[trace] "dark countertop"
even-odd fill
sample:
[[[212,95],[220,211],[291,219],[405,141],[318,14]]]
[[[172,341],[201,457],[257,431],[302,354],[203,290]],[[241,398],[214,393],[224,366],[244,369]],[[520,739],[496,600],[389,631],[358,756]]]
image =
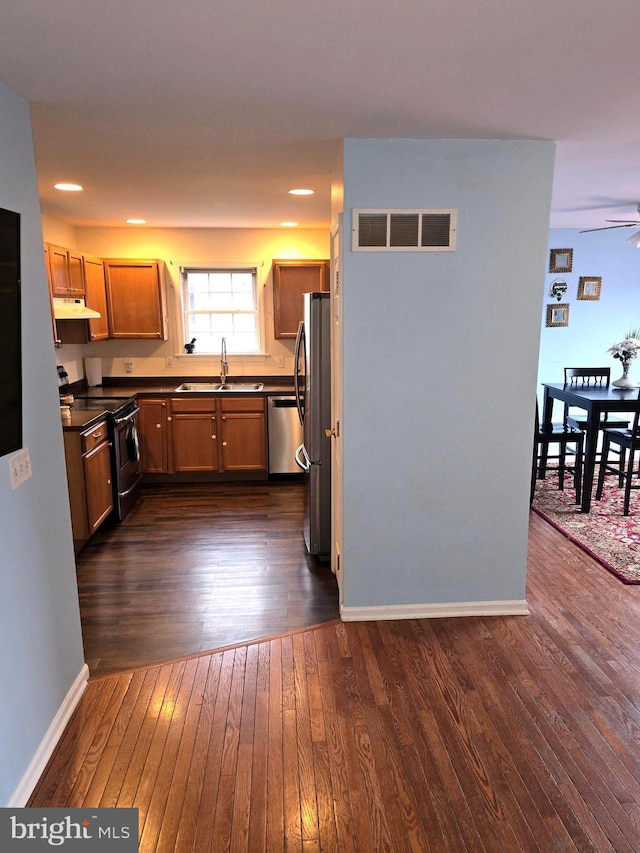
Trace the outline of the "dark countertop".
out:
[[[94,410],[90,411],[83,409],[78,409],[74,406],[71,407],[71,417],[67,418],[62,418],[62,422],[63,430],[70,431],[83,431],[95,423],[96,424],[104,419],[104,412]]]
[[[82,399],[99,400],[119,399],[123,402],[138,396],[176,395],[181,396],[200,396],[205,392],[176,392],[176,388],[184,382],[208,382],[207,377],[171,378],[164,377],[134,380],[115,378],[100,386],[87,387],[82,383],[76,383],[67,390],[75,396],[75,401],[71,408],[71,417],[62,419],[63,429],[82,431],[104,417],[105,412],[94,408],[88,409],[82,406]],[[294,387],[292,377],[228,377],[229,382],[262,382],[264,386],[261,391],[248,391],[236,392],[237,395],[264,396],[271,394],[294,394]],[[223,396],[233,395],[233,391],[220,392],[210,391],[206,395]]]

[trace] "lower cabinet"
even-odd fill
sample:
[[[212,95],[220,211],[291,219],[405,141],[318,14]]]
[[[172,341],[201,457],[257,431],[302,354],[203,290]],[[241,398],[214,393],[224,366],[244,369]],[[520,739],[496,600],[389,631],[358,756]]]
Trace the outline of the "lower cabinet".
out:
[[[187,398],[171,399],[172,428],[173,470],[177,472],[210,472],[219,470],[218,457],[218,415],[216,398],[186,399]]]
[[[148,398],[140,397],[137,402],[139,407],[138,422],[138,430],[142,473],[151,474],[161,474],[170,472],[169,447],[169,425],[171,420],[168,398]]]
[[[142,469],[145,474],[178,474],[183,476],[205,474],[231,475],[244,474],[260,477],[267,475],[267,433],[265,399],[258,396],[202,396],[195,397],[138,398],[140,410],[138,421]]]
[[[102,421],[85,432],[64,431],[64,439],[74,547],[77,553],[113,510],[113,499],[110,443],[108,442],[107,423]]]
[[[226,397],[171,398],[173,466],[175,472],[203,471],[223,473],[232,472],[246,472],[267,473],[266,415],[264,397]]]
[[[221,424],[220,428],[221,460],[220,471],[267,471],[267,462],[266,418],[263,398],[250,400],[246,399],[236,400],[224,397],[221,401]]]

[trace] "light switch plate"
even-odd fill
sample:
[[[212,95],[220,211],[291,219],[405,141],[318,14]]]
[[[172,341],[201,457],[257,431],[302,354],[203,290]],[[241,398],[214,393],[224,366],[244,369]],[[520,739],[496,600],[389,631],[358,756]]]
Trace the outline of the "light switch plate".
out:
[[[29,448],[25,448],[9,459],[12,490],[16,489],[32,476],[32,472]]]

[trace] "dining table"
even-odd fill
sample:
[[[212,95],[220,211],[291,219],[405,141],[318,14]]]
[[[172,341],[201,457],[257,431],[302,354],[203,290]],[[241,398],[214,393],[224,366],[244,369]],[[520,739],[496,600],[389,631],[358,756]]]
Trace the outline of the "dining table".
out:
[[[622,389],[612,386],[584,387],[579,384],[561,383],[542,383],[544,390],[541,430],[551,430],[554,400],[558,400],[572,407],[581,408],[586,412],[584,461],[581,512],[590,512],[598,443],[598,437],[602,416],[617,413],[629,413],[632,419],[640,405],[640,393],[638,388]],[[540,473],[544,477],[544,461]]]

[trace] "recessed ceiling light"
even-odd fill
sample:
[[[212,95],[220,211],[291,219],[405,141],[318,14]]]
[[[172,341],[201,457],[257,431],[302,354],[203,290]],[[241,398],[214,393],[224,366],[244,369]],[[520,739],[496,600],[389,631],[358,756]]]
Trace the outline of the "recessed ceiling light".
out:
[[[298,226],[298,222],[288,221],[284,221],[286,222],[282,222],[279,224],[283,227],[294,227]]]
[[[126,223],[131,224],[146,224],[146,220],[144,219],[135,219],[131,218],[133,219],[128,219],[127,218]]]
[[[83,191],[83,186],[78,184],[68,183],[55,183],[54,188],[59,190],[73,192]]]
[[[289,194],[302,196],[309,195],[313,195],[315,190],[309,189],[300,188],[298,189],[294,189],[288,190]]]

